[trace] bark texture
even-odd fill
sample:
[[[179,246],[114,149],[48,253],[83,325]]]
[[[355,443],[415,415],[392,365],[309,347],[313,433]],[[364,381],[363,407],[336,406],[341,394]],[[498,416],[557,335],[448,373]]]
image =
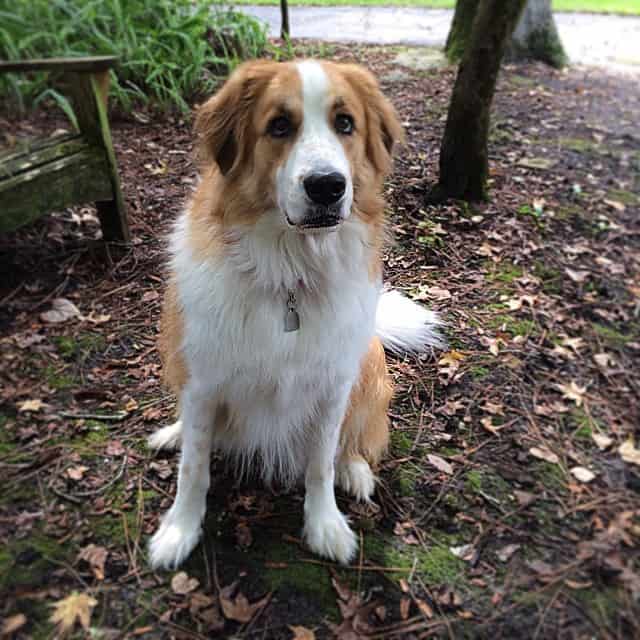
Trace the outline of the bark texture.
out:
[[[449,60],[453,62],[457,62],[461,59],[464,52],[465,46],[468,41],[479,0],[457,0],[455,6],[454,15],[445,46],[445,52]]]
[[[439,199],[450,197],[472,201],[486,200],[486,185],[488,174],[488,153],[487,148],[490,112],[497,77],[506,44],[518,21],[526,0],[480,0],[467,45],[460,64],[451,100],[439,159],[440,177],[432,198]]]
[[[289,39],[290,35],[289,13],[288,0],[280,0],[281,16],[281,39]]]
[[[538,60],[557,68],[564,66],[567,60],[556,26],[551,7],[551,0],[528,0],[518,23],[508,43],[505,56],[511,60],[524,59]],[[480,0],[457,0],[452,23],[445,46],[445,53],[450,61],[457,62],[461,59],[470,37],[474,17]]]
[[[508,46],[506,56],[511,59],[529,59],[538,60],[557,68],[564,66],[568,62],[560,39],[552,13],[551,0],[528,0]]]

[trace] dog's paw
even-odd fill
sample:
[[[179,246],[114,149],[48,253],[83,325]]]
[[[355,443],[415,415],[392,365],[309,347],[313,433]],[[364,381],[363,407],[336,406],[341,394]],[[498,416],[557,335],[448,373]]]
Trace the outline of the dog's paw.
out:
[[[347,459],[344,463],[339,464],[336,470],[336,482],[345,492],[352,495],[362,502],[369,502],[374,492],[376,479],[368,463],[363,458]]]
[[[201,527],[199,521],[190,521],[176,517],[169,511],[163,520],[158,530],[151,539],[149,545],[149,555],[152,568],[175,569],[187,558],[198,542],[201,534]]]
[[[349,526],[346,517],[336,508],[334,513],[313,518],[308,518],[305,524],[304,536],[311,551],[319,555],[339,562],[346,565],[356,554],[358,543],[356,536]]]
[[[176,422],[160,429],[148,437],[148,446],[152,449],[156,450],[163,449],[178,449],[180,446],[182,425],[180,420],[177,420]]]

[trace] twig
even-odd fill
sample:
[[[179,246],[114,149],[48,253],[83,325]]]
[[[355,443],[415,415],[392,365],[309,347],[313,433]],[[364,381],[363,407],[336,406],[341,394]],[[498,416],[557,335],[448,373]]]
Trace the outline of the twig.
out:
[[[91,419],[107,421],[122,421],[128,416],[128,412],[119,412],[116,414],[105,414],[83,413],[61,412],[59,415],[66,418],[77,419]]]
[[[83,501],[82,498],[84,498],[102,494],[103,493],[120,479],[124,473],[128,459],[129,458],[125,455],[123,459],[123,462],[117,474],[105,484],[94,490],[72,494],[67,494],[57,489],[52,484],[49,488],[57,495],[62,498],[80,505]]]

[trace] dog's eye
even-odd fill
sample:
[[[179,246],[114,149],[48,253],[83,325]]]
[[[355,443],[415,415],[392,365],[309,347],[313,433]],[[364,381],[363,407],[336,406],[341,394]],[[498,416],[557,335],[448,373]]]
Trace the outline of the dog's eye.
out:
[[[334,125],[337,132],[345,135],[349,135],[353,132],[354,128],[354,123],[353,119],[350,115],[342,114],[337,114]]]
[[[278,116],[270,121],[268,128],[268,132],[272,137],[279,138],[283,138],[289,136],[293,130],[292,122],[285,116]]]

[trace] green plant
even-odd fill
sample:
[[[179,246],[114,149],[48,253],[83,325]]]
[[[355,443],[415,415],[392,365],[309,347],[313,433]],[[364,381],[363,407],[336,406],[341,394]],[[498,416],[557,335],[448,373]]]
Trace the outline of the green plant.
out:
[[[136,103],[167,110],[176,108],[184,112],[188,111],[190,101],[212,91],[221,76],[225,75],[242,59],[260,56],[267,45],[266,28],[251,17],[229,9],[213,0],[32,0],[10,4],[9,0],[0,0],[0,59],[13,59],[99,55],[116,55],[120,58],[117,68],[112,74],[111,99],[124,110],[131,110]],[[64,108],[42,73],[32,74],[4,74],[0,79],[0,96],[9,96],[22,107],[45,97],[52,98]]]

